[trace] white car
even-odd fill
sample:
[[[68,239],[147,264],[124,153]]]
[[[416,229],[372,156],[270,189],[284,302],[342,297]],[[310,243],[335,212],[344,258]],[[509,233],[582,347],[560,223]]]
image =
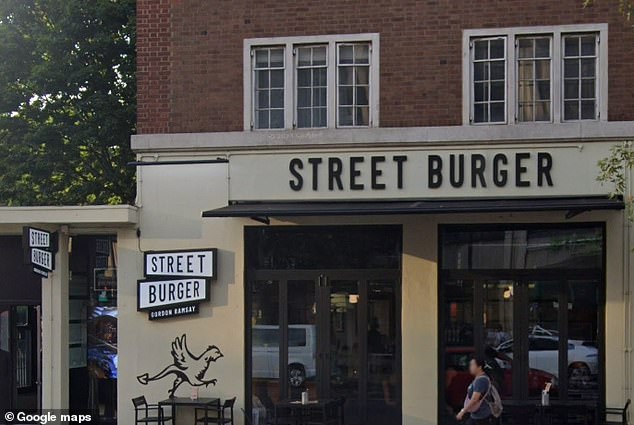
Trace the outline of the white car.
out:
[[[534,369],[545,371],[557,377],[559,376],[559,339],[558,335],[548,335],[540,333],[529,335],[529,366]],[[578,340],[569,340],[568,347],[568,367],[569,379],[574,379],[585,376],[597,375],[598,371],[598,349],[583,342]],[[504,342],[497,347],[497,350],[506,354],[512,358],[513,352],[513,339]]]
[[[288,325],[288,377],[290,385],[294,387],[301,387],[308,378],[316,377],[316,329],[314,325]],[[273,325],[255,325],[252,330],[252,378],[279,379],[280,348],[279,343],[280,339],[279,326]]]

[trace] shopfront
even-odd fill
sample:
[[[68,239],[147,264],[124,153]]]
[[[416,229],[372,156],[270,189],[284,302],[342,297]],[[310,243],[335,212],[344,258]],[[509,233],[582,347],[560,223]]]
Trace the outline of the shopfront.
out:
[[[118,421],[130,420],[133,413],[130,399],[142,394],[155,403],[172,392],[186,398],[197,389],[199,396],[237,397],[236,409],[243,408],[260,425],[271,419],[276,404],[307,391],[312,399],[342,399],[346,425],[397,423],[412,425],[448,424],[463,399],[468,379],[465,362],[474,354],[484,356],[505,401],[535,401],[547,383],[553,383],[552,397],[560,400],[583,399],[616,406],[628,399],[631,359],[625,348],[631,334],[626,288],[630,286],[628,228],[620,200],[607,198],[608,190],[595,180],[596,161],[605,155],[613,142],[590,140],[574,143],[452,145],[369,148],[280,148],[261,150],[203,148],[197,138],[194,155],[182,135],[183,150],[170,151],[150,136],[138,136],[132,142],[138,153],[139,231],[118,233],[119,272],[118,308]],[[213,249],[216,271],[208,281],[209,296],[177,302],[154,316],[141,306],[137,285],[177,283],[177,266],[168,275],[152,276],[146,263],[149,253],[161,253],[177,262],[185,253]],[[192,356],[210,359],[201,380],[170,372],[178,362],[173,350],[185,344]],[[190,421],[192,412],[182,409],[177,423]],[[194,306],[180,316],[182,306]]]

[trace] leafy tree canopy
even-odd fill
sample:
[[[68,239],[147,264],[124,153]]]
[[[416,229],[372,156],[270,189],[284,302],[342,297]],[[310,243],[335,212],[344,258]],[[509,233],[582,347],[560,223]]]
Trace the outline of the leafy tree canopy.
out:
[[[129,136],[134,133],[136,119],[135,48],[135,0],[1,0],[0,5],[0,140],[0,205],[89,204],[130,203],[134,198],[134,168],[125,166],[133,157],[129,144]]]

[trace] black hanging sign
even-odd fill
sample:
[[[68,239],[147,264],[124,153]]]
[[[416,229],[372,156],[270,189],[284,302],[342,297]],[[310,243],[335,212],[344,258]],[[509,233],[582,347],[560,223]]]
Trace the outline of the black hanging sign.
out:
[[[33,265],[33,272],[43,277],[48,277],[48,272],[54,271],[54,254],[57,250],[58,242],[57,233],[31,227],[23,227],[22,242],[23,242],[24,256],[25,263]]]

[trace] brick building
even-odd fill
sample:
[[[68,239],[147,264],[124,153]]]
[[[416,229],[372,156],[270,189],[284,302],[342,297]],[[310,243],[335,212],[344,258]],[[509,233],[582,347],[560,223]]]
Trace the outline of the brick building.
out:
[[[345,424],[453,424],[470,380],[467,368],[471,355],[482,356],[511,417],[515,406],[535,405],[547,383],[553,383],[551,398],[571,408],[570,417],[599,412],[604,406],[621,406],[632,394],[631,230],[620,199],[608,198],[611,188],[596,181],[597,163],[613,145],[634,135],[634,78],[632,57],[634,31],[611,0],[584,7],[580,1],[290,1],[138,0],[138,134],[131,138],[138,162],[138,232],[118,232],[119,257],[128,259],[119,267],[118,314],[118,413],[121,422],[133,421],[131,398],[144,393],[150,401],[165,398],[168,391],[185,398],[198,387],[201,397],[236,398],[236,423],[243,423],[240,407],[259,425],[294,407],[305,391],[318,407],[339,412]],[[183,277],[201,278],[152,261],[189,261],[185,251],[211,249],[216,272],[207,276],[206,295],[184,289],[161,303],[151,298]],[[196,379],[173,370],[168,379],[152,374],[181,361],[183,334],[194,359],[216,346],[223,357],[206,355],[206,372]],[[179,408],[177,424],[192,420],[188,409]]]

